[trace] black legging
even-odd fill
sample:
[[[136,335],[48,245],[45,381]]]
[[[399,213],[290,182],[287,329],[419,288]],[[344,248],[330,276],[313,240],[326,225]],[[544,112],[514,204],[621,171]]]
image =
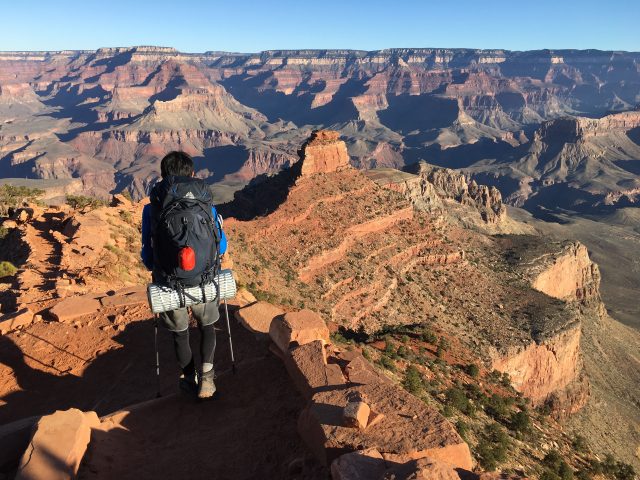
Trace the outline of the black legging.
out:
[[[194,361],[189,339],[189,328],[179,332],[173,332],[173,336],[176,355],[179,364],[185,376],[192,375],[195,371]],[[210,324],[205,326],[198,326],[201,334],[200,345],[200,353],[202,363],[213,364],[216,342],[216,334],[214,324]]]

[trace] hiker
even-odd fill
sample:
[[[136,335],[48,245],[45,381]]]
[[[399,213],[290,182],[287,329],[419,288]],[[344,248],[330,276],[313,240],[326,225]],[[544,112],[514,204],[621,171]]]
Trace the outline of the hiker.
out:
[[[179,290],[183,286],[193,286],[209,280],[217,273],[222,255],[227,251],[227,240],[222,228],[222,220],[213,204],[211,194],[206,183],[194,177],[194,163],[189,155],[180,151],[171,151],[161,161],[161,179],[150,192],[150,204],[144,206],[142,224],[142,245],[141,256],[144,264],[152,273],[153,282],[165,284]],[[189,313],[186,307],[160,313],[160,322],[172,333],[177,361],[182,370],[179,384],[182,389],[203,399],[212,397],[216,390],[213,363],[216,344],[215,322],[219,319],[219,297],[215,302],[192,305],[190,309],[197,322],[201,335],[200,347],[201,369],[197,373],[189,339]]]

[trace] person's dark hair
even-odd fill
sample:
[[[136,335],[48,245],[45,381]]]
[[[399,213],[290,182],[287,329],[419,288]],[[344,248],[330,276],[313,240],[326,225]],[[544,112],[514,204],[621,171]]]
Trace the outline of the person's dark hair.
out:
[[[194,163],[190,155],[182,151],[172,151],[163,158],[161,162],[161,175],[164,179],[168,176],[192,176],[194,169]]]

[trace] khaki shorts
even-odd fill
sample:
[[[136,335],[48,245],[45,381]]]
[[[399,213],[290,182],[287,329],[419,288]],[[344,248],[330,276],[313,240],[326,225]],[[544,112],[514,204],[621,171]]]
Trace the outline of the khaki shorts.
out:
[[[160,318],[161,324],[171,331],[178,332],[188,329],[189,325],[189,315],[187,307],[160,313]],[[199,326],[203,327],[215,323],[219,318],[218,302],[212,302],[210,303],[200,304],[189,307]]]

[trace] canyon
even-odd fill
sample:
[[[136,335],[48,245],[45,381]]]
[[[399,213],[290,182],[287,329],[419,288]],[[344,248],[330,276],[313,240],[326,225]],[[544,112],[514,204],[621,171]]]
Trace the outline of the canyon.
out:
[[[217,202],[225,202],[250,181],[272,175],[296,162],[299,148],[315,128],[332,128],[345,140],[351,166],[361,169],[389,168],[414,170],[419,162],[460,171],[477,185],[498,188],[506,206],[518,206],[545,221],[558,222],[559,216],[600,221],[603,229],[613,230],[620,221],[633,223],[640,191],[639,53],[589,50],[546,50],[522,52],[468,49],[389,49],[371,52],[350,50],[278,50],[244,54],[220,52],[184,53],[168,47],[140,46],[99,49],[95,51],[7,52],[0,53],[0,178],[73,182],[74,191],[103,198],[127,190],[136,200],[144,197],[158,178],[158,162],[167,151],[181,148],[194,156],[198,176],[211,184]],[[624,279],[614,270],[605,293],[613,310],[626,303],[620,321],[637,326],[640,311],[611,290],[640,293],[640,259],[636,254]],[[590,250],[600,248],[597,241],[586,240]],[[575,236],[569,220],[567,238]]]
[[[13,446],[1,459],[3,473],[14,473],[39,422],[81,422],[70,407],[82,410],[89,427],[79,427],[80,453],[69,466],[83,478],[149,478],[168,473],[170,460],[128,472],[124,464],[146,462],[133,446],[141,443],[161,457],[161,448],[144,439],[163,434],[153,420],[159,412],[174,416],[222,442],[233,433],[230,426],[215,433],[210,426],[227,415],[236,428],[250,418],[256,427],[224,452],[246,448],[260,459],[258,468],[239,461],[233,478],[351,478],[353,472],[372,472],[367,478],[535,478],[545,472],[544,456],[558,449],[577,474],[607,453],[638,467],[638,331],[640,268],[637,203],[640,198],[640,54],[631,52],[429,49],[269,51],[257,54],[185,53],[159,46],[57,52],[0,52],[0,183],[43,189],[38,201],[6,209],[0,258],[19,268],[0,282],[2,359],[0,385],[0,443]],[[148,366],[149,314],[143,286],[150,278],[138,258],[140,218],[147,193],[159,176],[159,159],[172,148],[192,154],[197,176],[209,182],[230,239],[229,255],[241,292],[230,306],[241,332],[245,379],[230,375],[230,364],[221,360],[221,383],[231,394],[219,400],[219,413],[200,405],[194,414],[176,395],[147,403],[153,384]],[[492,475],[485,449],[495,427],[509,436],[509,455]],[[303,318],[316,326],[293,339],[291,318]],[[64,202],[77,194],[107,200],[77,207]],[[222,463],[210,458],[205,468],[219,476],[229,475]],[[526,434],[515,430],[515,419],[525,416],[532,422]],[[169,337],[163,338],[163,365],[171,365]],[[587,453],[574,451],[575,436],[586,436]],[[196,444],[181,452],[197,463]],[[258,391],[271,403],[260,415]],[[271,451],[260,445],[273,443],[274,430],[281,443]],[[187,467],[173,475],[202,475]],[[160,387],[174,392],[167,374]],[[52,395],[33,395],[42,388],[51,389]]]
[[[576,208],[635,203],[639,186],[637,177],[640,79],[638,53],[570,50],[521,52],[461,49],[391,49],[373,52],[337,50],[266,51],[255,54],[212,52],[189,54],[156,46],[56,52],[3,52],[0,56],[0,167],[2,176],[41,178],[82,177],[86,191],[103,195],[126,189],[137,198],[144,196],[157,175],[157,162],[162,153],[179,147],[198,157],[198,174],[212,182],[245,182],[258,175],[275,171],[296,161],[296,150],[314,126],[331,127],[345,137],[352,165],[361,168],[400,167],[424,160],[441,166],[467,169],[486,183],[500,187],[508,203],[534,208],[554,202]]]
[[[299,160],[286,170],[240,190],[233,201],[219,207],[228,215],[224,228],[231,241],[228,264],[232,265],[242,291],[230,305],[245,333],[238,331],[241,380],[231,376],[227,360],[220,360],[221,385],[229,392],[212,411],[229,416],[228,428],[241,428],[243,416],[250,415],[254,423],[246,441],[229,448],[251,448],[262,461],[237,467],[234,475],[244,478],[252,472],[291,478],[341,478],[373,471],[380,475],[436,475],[428,478],[505,478],[482,472],[482,425],[493,422],[483,406],[469,419],[459,412],[455,426],[440,397],[463,383],[504,398],[525,399],[532,409],[549,409],[549,421],[533,420],[546,440],[571,449],[561,423],[587,408],[592,390],[582,348],[582,331],[589,322],[608,322],[599,294],[600,275],[584,246],[576,242],[545,242],[527,225],[508,217],[499,192],[477,184],[460,173],[422,163],[415,173],[385,168],[364,172],[351,168],[345,143],[333,131],[315,131],[299,150]],[[1,289],[3,345],[2,394],[0,441],[10,446],[0,459],[9,470],[27,447],[31,428],[35,437],[22,458],[35,458],[32,475],[54,468],[44,453],[50,443],[76,439],[65,461],[82,478],[149,478],[172,471],[177,475],[196,473],[165,463],[148,465],[137,447],[148,435],[163,436],[154,419],[159,414],[178,415],[182,422],[219,422],[204,405],[194,410],[173,395],[146,403],[153,379],[140,355],[152,353],[141,347],[150,316],[144,291],[147,274],[135,254],[140,247],[138,230],[143,204],[116,194],[109,205],[44,207],[36,205],[13,210],[12,217],[4,219],[3,256],[21,267]],[[510,457],[501,467],[513,479],[538,473],[544,451],[527,442],[513,440]],[[437,389],[432,393],[402,390],[402,371],[414,369]],[[274,408],[272,415],[256,417],[249,397],[259,388]],[[275,430],[284,449],[262,454],[257,442],[268,442]],[[355,407],[367,409],[368,420],[353,413],[355,426],[334,416]],[[407,351],[392,366],[382,360],[396,341]],[[212,460],[200,466],[227,478],[228,466]],[[463,438],[455,431],[462,418],[479,426]],[[53,395],[35,396],[28,391],[44,381]],[[171,365],[168,337],[162,337],[163,365]],[[477,364],[482,380],[460,369],[460,365]],[[105,372],[120,368],[127,373],[114,380]],[[280,360],[300,393],[291,391]],[[164,391],[173,390],[167,374],[160,385]],[[285,197],[270,196],[269,191],[285,189]],[[134,360],[126,346],[140,349]],[[253,212],[245,206],[256,201]],[[359,342],[344,339],[354,334]]]

